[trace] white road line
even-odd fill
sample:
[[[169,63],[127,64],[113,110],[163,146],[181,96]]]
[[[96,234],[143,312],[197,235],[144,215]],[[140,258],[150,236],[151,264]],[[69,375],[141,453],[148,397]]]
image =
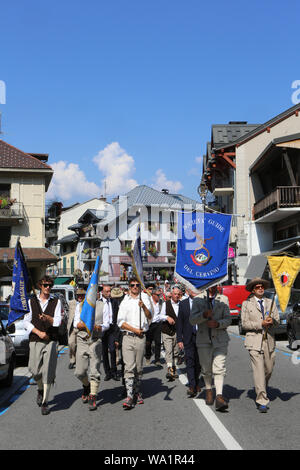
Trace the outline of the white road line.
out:
[[[210,407],[207,405],[203,399],[193,399],[194,402],[201,412],[207,421],[219,438],[224,445],[227,450],[243,450],[242,448],[217,417]],[[188,381],[186,376],[179,368],[179,379],[182,384],[186,385]]]

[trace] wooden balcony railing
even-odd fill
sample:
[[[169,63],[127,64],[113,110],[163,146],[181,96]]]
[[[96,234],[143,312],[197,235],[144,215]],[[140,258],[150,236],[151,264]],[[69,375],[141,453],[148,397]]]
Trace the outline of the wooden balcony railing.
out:
[[[277,209],[282,208],[300,207],[300,186],[280,186],[270,193],[265,197],[254,204],[254,219],[256,220],[269,213]]]

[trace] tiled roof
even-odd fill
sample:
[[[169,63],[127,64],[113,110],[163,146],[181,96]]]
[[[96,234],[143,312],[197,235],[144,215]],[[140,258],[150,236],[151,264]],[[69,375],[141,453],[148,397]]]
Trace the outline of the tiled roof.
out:
[[[44,262],[56,262],[60,259],[52,253],[46,248],[23,248],[23,252],[27,262],[37,261]],[[0,263],[2,262],[4,253],[8,255],[8,261],[13,261],[14,258],[15,248],[0,248]]]
[[[179,194],[175,194],[165,193],[154,189],[145,185],[141,185],[137,186],[126,194],[128,201],[128,207],[137,206],[159,206],[171,208],[181,208],[185,204],[191,204],[194,206],[201,203],[197,201]]]
[[[9,168],[32,169],[36,169],[53,170],[50,166],[42,162],[38,159],[18,149],[0,139],[0,168]]]
[[[251,132],[259,126],[259,124],[242,124],[235,123],[237,124],[218,124],[212,125],[212,140],[213,146],[219,146],[223,144],[228,144],[237,140],[245,136]]]

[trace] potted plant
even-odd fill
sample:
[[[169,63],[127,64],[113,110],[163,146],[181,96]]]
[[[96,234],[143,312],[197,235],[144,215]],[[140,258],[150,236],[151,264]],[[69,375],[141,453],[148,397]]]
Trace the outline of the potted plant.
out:
[[[157,254],[157,249],[155,245],[150,245],[148,248],[148,252],[154,256]]]

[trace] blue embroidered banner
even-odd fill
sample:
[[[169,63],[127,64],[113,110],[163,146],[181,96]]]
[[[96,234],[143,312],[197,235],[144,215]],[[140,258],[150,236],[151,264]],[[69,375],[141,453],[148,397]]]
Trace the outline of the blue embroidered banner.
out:
[[[177,252],[175,276],[188,287],[204,290],[211,286],[222,282],[227,279],[228,267],[228,251],[231,222],[231,215],[223,214],[194,212],[186,213],[182,212],[178,214],[178,229]]]
[[[8,326],[15,321],[21,318],[29,312],[29,307],[28,303],[29,297],[27,291],[27,287],[29,276],[28,270],[19,241],[18,240],[15,249],[13,272],[12,280],[13,290],[13,294],[10,300],[10,309],[8,319]]]

